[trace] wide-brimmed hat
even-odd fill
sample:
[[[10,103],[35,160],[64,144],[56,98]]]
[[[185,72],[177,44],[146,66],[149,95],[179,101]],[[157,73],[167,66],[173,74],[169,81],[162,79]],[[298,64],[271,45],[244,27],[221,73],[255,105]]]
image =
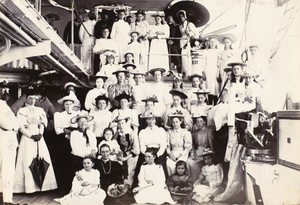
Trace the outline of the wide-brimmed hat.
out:
[[[157,11],[156,13],[151,15],[151,17],[161,17],[161,18],[165,17],[165,14],[162,12]]]
[[[112,73],[112,74],[116,74],[115,75],[121,72],[124,72],[125,74],[129,73],[129,71],[125,69],[123,68],[124,67],[120,68]]]
[[[197,112],[194,113],[193,112],[191,117],[195,119],[201,117],[207,117],[208,115],[207,114],[202,112],[203,113]]]
[[[172,78],[174,80],[183,80],[183,74],[182,73],[174,72],[173,70],[172,75],[173,73]]]
[[[153,68],[149,71],[147,72],[150,73],[152,75],[153,75],[155,71],[161,71],[162,75],[166,70],[163,68]]]
[[[117,101],[120,101],[122,99],[127,99],[129,101],[132,97],[126,93],[124,91],[123,93],[115,97],[116,102]]]
[[[228,63],[227,66],[231,66],[232,67],[236,65],[239,65],[243,67],[247,66],[247,64],[241,61],[233,61],[235,62]]]
[[[73,124],[77,122],[80,118],[86,118],[88,122],[94,119],[94,117],[90,115],[89,114],[87,111],[83,110],[79,112],[75,117],[71,118],[70,122]]]
[[[197,94],[209,94],[210,93],[209,90],[199,89],[195,92],[192,93],[199,95]]]
[[[69,86],[79,87],[73,82],[68,82],[64,84],[64,89],[65,89]]]
[[[150,101],[154,103],[159,102],[157,98],[157,96],[150,96],[145,99],[140,100],[143,102],[147,102]]]
[[[109,56],[110,57],[114,57],[115,59],[116,55],[115,53],[110,51],[106,51],[106,52],[102,54],[107,57]]]
[[[102,78],[104,81],[108,79],[108,77],[101,74],[100,72],[101,71],[97,72],[95,76],[91,77],[94,79]]]
[[[168,92],[172,95],[176,95],[179,96],[183,99],[187,99],[188,97],[183,89],[173,89]]]
[[[190,80],[188,81],[193,81],[191,80],[195,77],[201,78],[199,79],[203,78],[202,75],[195,73],[191,75],[190,75],[188,79]]]
[[[109,102],[109,98],[104,95],[100,95],[96,97],[95,100],[96,105],[97,103],[97,102],[101,100],[106,100],[104,101]]]
[[[232,67],[227,67],[223,69],[225,73],[226,72],[232,71]]]
[[[175,112],[171,112],[168,116],[170,118],[179,117],[180,118],[184,118],[184,116],[182,112],[183,111],[177,110]]]
[[[142,75],[146,76],[147,74],[138,68],[130,72],[131,74],[136,75]]]
[[[202,155],[201,156],[203,157],[207,155],[211,155],[215,154],[215,152],[210,150],[210,148],[204,148],[204,151]]]
[[[127,71],[127,67],[133,67],[134,70],[137,66],[134,64],[130,63],[126,63],[125,65],[124,63],[122,67],[126,69]]]
[[[236,36],[232,34],[231,34],[227,33],[229,34],[224,34],[219,37],[219,42],[222,43],[224,42],[224,39],[230,39],[232,43],[235,43],[237,40]]]
[[[182,13],[187,20],[187,15],[185,10],[180,10],[176,13],[176,17],[179,18],[179,14],[181,14]]]
[[[213,38],[217,39],[219,42],[219,35],[209,35],[211,36],[207,36],[206,39],[209,40]]]
[[[140,116],[142,118],[148,119],[146,118],[155,118],[159,116],[156,116],[154,112],[148,111],[147,111]]]
[[[57,101],[59,104],[62,104],[66,101],[73,101],[74,104],[78,104],[79,102],[79,101],[73,92],[70,92],[70,94],[66,96],[65,96]]]
[[[136,15],[140,14],[145,15],[145,11],[141,9],[140,9],[134,14]]]
[[[129,32],[129,36],[131,36],[132,33],[137,33],[138,37],[140,36],[140,32],[139,32],[135,30]]]
[[[27,96],[32,95],[36,96],[39,95],[40,95],[40,93],[38,89],[36,89],[32,86],[27,86],[29,87],[25,88],[24,92]]]

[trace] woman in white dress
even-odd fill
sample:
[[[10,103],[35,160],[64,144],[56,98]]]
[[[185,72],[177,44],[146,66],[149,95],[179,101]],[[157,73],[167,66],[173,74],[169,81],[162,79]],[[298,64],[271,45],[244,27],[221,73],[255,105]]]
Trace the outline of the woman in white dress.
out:
[[[189,130],[193,129],[192,128],[192,119],[190,114],[187,109],[186,109],[182,107],[183,101],[183,100],[187,99],[187,95],[186,95],[184,90],[182,89],[173,89],[169,92],[172,96],[173,102],[170,108],[166,110],[162,117],[164,122],[164,125],[166,129],[170,129],[171,127],[171,123],[169,117],[171,114],[179,111],[183,114],[184,120],[183,118],[185,128]]]
[[[126,47],[129,41],[129,37],[128,33],[130,32],[130,27],[128,23],[124,20],[125,14],[125,10],[123,9],[119,9],[121,10],[117,10],[118,14],[118,21],[116,21],[113,25],[111,33],[111,37],[116,43],[118,47],[118,51],[117,53],[119,57],[119,62],[122,62],[124,59],[124,55],[126,51]]]
[[[139,32],[140,36],[139,37],[140,42],[143,46],[143,53],[145,54],[144,63],[145,70],[148,64],[148,60],[149,44],[148,35],[149,37],[149,26],[148,22],[144,19],[145,15],[145,11],[140,9],[136,13],[136,21],[130,24],[131,30],[131,31],[135,31]]]
[[[154,83],[152,83],[151,88],[152,88],[151,93],[149,96],[156,96],[157,98],[156,109],[157,113],[155,113],[159,116],[162,116],[166,109],[170,108],[170,107],[172,103],[172,97],[169,92],[169,91],[171,88],[170,86],[164,83],[163,82],[163,74],[164,74],[166,70],[164,68],[158,67],[159,68],[154,68],[149,71],[150,74],[152,75],[154,79]]]
[[[31,193],[39,191],[45,191],[52,190],[57,188],[57,184],[51,160],[47,146],[43,137],[44,129],[47,125],[47,121],[46,114],[43,109],[35,106],[35,103],[38,97],[31,90],[27,95],[27,106],[19,109],[17,116],[21,124],[20,130],[22,134],[17,158],[15,175],[14,184],[14,193]],[[49,163],[48,169],[41,187],[37,184],[29,167],[31,164],[33,159],[37,156],[38,151],[39,156]]]
[[[151,16],[155,18],[155,20],[156,24],[150,28],[150,37],[151,41],[150,45],[149,60],[148,70],[159,67],[165,68],[168,73],[169,69],[169,61],[167,43],[165,38],[168,38],[170,34],[169,27],[167,24],[163,24],[163,19],[164,15],[159,13],[156,14]]]
[[[191,133],[186,129],[181,127],[182,124],[184,119],[183,120],[184,116],[179,110],[179,112],[171,113],[173,114],[169,115],[170,119],[171,119],[172,127],[167,133],[167,147],[166,151],[168,156],[167,161],[167,168],[169,176],[175,173],[175,166],[178,161],[181,160],[186,162],[188,158],[190,152],[192,148],[192,140]]]
[[[105,65],[107,64],[106,58],[107,58],[106,52],[111,52],[114,54],[116,54],[118,50],[117,44],[110,38],[109,39],[109,35],[110,33],[109,28],[104,28],[102,32],[102,37],[96,40],[95,47],[94,45],[93,52],[96,54],[100,54],[99,59],[100,57],[100,62],[99,69],[101,72],[101,68]]]
[[[150,92],[150,88],[149,84],[145,82],[145,75],[146,75],[143,71],[137,70],[135,70],[131,72],[134,76],[135,84],[133,87],[133,95],[135,99],[134,109],[136,109],[138,115],[143,113],[145,109],[144,102],[142,102],[142,100],[147,98]]]
[[[227,77],[226,73],[224,70],[227,66],[228,63],[233,59],[237,59],[236,54],[237,56],[237,52],[232,48],[232,44],[234,44],[237,40],[237,38],[232,34],[224,34],[219,38],[219,42],[223,44],[224,44],[224,50],[219,53],[218,64],[219,73],[218,80],[220,82],[220,92],[223,87],[226,81]],[[230,83],[228,82],[227,82],[228,84]]]
[[[94,117],[92,128],[93,131],[96,136],[97,142],[97,147],[104,138],[103,137],[103,132],[105,128],[109,127],[112,118],[112,114],[107,108],[109,101],[108,97],[107,97],[104,95],[99,95],[95,100],[96,105],[96,109],[92,110],[90,113],[90,115]]]
[[[108,91],[103,88],[104,86],[104,84],[107,79],[107,77],[106,76],[102,76],[99,72],[93,77],[95,80],[95,88],[92,89],[87,93],[85,101],[85,106],[86,110],[90,111],[95,109],[96,107],[95,100],[99,95],[103,95],[108,96],[107,92]]]
[[[216,104],[217,97],[219,94],[219,84],[217,80],[218,76],[218,56],[219,52],[218,47],[218,36],[213,36],[209,37],[209,49],[206,50],[205,59],[205,64],[204,69],[206,84],[206,88],[210,91],[209,102],[208,104]]]
[[[135,31],[131,31],[129,34],[131,39],[131,41],[127,46],[126,48],[126,52],[132,52],[133,54],[134,59],[134,63],[137,65],[143,66],[144,64],[144,60],[145,56],[144,49],[143,45],[139,42],[138,41],[139,36],[140,36],[139,32]]]
[[[138,186],[132,192],[137,192],[134,196],[136,203],[141,204],[147,203],[158,204],[162,204],[166,202],[171,204],[175,204],[171,197],[170,193],[167,188],[165,182],[165,178],[163,168],[160,164],[156,164],[155,162],[157,150],[154,148],[147,148],[145,154],[145,164],[141,166],[140,172],[138,176]]]

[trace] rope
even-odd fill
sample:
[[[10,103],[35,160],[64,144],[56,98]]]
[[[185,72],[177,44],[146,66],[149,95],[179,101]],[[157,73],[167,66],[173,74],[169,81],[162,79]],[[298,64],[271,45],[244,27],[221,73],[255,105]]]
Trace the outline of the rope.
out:
[[[205,29],[207,28],[214,22],[229,10],[240,0],[236,0],[235,3],[234,3],[229,7],[225,10],[213,20],[208,24],[206,24],[206,25],[202,30],[200,33],[202,34]]]
[[[247,0],[246,4],[245,13],[246,13],[245,16],[245,22],[243,32],[242,34],[240,43],[239,48],[241,48],[242,40],[244,37],[245,35],[245,42],[246,40],[246,29],[249,16],[251,4],[251,0]]]

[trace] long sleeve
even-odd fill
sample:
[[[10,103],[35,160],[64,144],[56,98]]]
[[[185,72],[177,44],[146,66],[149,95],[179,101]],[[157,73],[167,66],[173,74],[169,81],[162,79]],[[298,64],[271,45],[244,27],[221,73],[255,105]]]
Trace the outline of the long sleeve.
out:
[[[148,184],[145,179],[145,169],[147,165],[142,165],[138,176],[138,186],[140,187],[144,187],[148,185]]]
[[[112,27],[111,34],[110,35],[112,40],[116,41],[116,37],[117,33],[116,30],[117,32],[117,24],[116,23],[118,22],[115,22]]]
[[[80,27],[79,32],[79,38],[81,41],[82,43],[83,41],[84,35],[85,29],[84,31],[83,23]]]
[[[144,129],[142,130],[141,130],[139,134],[139,138],[140,152],[143,154],[145,154],[146,148],[147,148],[145,144],[145,137],[147,137],[146,134],[146,130]]]
[[[19,127],[18,119],[9,107],[4,101],[0,100],[1,115],[0,116],[0,127],[5,130],[17,130]]]
[[[140,152],[139,142],[137,134],[134,132],[132,132],[133,144],[133,150],[132,148],[131,153],[135,156],[139,154]]]
[[[191,134],[190,132],[186,130],[184,133],[184,155],[188,155],[190,151],[192,148],[192,139]]]
[[[157,155],[158,157],[162,155],[163,155],[163,154],[165,151],[167,147],[167,137],[166,133],[163,128],[158,128],[159,130],[160,146],[159,151],[158,149]]]
[[[61,114],[59,112],[55,112],[57,113],[54,113],[54,128],[57,135],[64,133],[64,128],[66,127],[63,127],[63,123],[62,125],[61,120],[64,120],[61,118]]]

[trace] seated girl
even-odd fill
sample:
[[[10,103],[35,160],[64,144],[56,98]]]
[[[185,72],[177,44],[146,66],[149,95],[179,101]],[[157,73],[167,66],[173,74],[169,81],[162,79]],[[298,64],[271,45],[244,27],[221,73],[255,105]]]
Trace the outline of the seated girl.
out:
[[[83,169],[77,172],[73,180],[72,184],[72,188],[69,194],[68,194],[61,198],[55,199],[54,200],[54,201],[63,205],[79,205],[84,204],[95,205],[99,205],[103,204],[103,202],[106,196],[106,194],[104,190],[100,188],[100,173],[97,169],[93,169],[94,163],[92,158],[88,156],[83,159]]]
[[[114,136],[114,132],[112,128],[107,127],[107,128],[104,129],[103,134],[104,140],[100,142],[100,144],[98,146],[99,149],[97,150],[100,150],[100,148],[103,144],[107,144],[110,148],[111,149],[110,156],[110,160],[115,161],[117,161],[117,155],[121,152],[120,147],[116,139],[112,139]]]
[[[165,178],[163,168],[161,165],[155,163],[157,149],[153,148],[147,148],[145,154],[145,164],[141,168],[140,172],[138,176],[138,187],[134,188],[133,191],[135,193],[134,197],[137,204],[143,203],[162,204],[166,202],[172,204],[177,203],[173,201],[169,192],[167,188],[166,189]]]
[[[173,199],[173,200],[177,201],[178,200],[183,199],[191,192],[193,188],[193,184],[190,177],[189,177],[187,169],[187,163],[181,160],[176,163],[176,172],[170,176],[169,177],[167,181],[167,185]]]
[[[203,167],[198,179],[194,182],[194,188],[193,192],[195,192],[195,193],[192,198],[194,200],[200,203],[210,201],[215,193],[220,190],[221,186],[220,186],[223,180],[223,170],[221,164],[214,165],[213,162],[213,154],[216,153],[212,151],[211,152],[209,148],[204,151],[204,152],[202,156],[206,165]]]

